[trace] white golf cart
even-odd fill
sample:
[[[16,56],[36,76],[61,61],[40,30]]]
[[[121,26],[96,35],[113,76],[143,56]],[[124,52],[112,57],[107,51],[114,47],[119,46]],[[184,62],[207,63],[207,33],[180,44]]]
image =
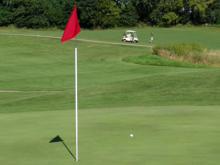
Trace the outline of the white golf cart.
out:
[[[130,42],[137,43],[139,41],[137,36],[136,31],[131,30],[127,30],[124,34],[122,38],[122,41],[125,42]]]

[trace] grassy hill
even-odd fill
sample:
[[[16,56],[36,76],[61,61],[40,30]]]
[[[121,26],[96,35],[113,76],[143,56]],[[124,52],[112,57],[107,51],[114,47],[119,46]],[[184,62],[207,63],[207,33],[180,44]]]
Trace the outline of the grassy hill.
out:
[[[133,56],[151,55],[151,49],[146,47],[139,47],[102,44],[78,41],[72,41],[66,44],[62,45],[58,39],[18,36],[20,35],[5,35],[6,33],[15,34],[27,34],[60,36],[63,32],[56,30],[32,30],[8,28],[0,28],[0,119],[0,127],[2,131],[0,146],[0,163],[6,165],[26,165],[70,164],[74,163],[61,144],[48,144],[49,140],[59,133],[69,146],[73,146],[74,132],[74,94],[74,47],[78,46],[79,54],[79,97],[80,119],[80,165],[102,165],[123,164],[127,165],[134,164],[147,164],[158,165],[183,164],[218,165],[219,159],[219,140],[220,135],[218,129],[220,113],[220,68],[202,68],[142,65],[127,63],[122,59]],[[142,44],[146,44],[151,32],[155,34],[155,44],[180,43],[184,42],[201,44],[210,49],[219,49],[220,28],[197,27],[191,28],[142,28],[136,29]],[[119,42],[125,29],[83,31],[78,38],[112,42]],[[136,135],[132,140],[129,136],[130,132]]]

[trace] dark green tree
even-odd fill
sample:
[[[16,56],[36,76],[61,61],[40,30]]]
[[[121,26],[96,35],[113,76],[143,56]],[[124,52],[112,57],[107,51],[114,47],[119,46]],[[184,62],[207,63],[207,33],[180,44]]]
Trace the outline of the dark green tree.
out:
[[[96,0],[83,0],[79,1],[77,5],[78,5],[79,13],[78,11],[80,20],[80,25],[85,28],[95,28],[96,24],[95,25],[96,13],[95,8],[97,3]]]
[[[156,7],[160,1],[161,0],[132,0],[133,4],[135,5],[136,9],[137,12],[139,17],[139,21],[144,22],[146,23],[150,21],[150,15]]]
[[[208,9],[214,2],[214,0],[189,0],[191,15],[191,20],[193,24],[201,24],[209,22],[207,19],[208,19],[208,17],[207,13]]]
[[[120,16],[120,10],[115,1],[111,0],[84,0],[78,2],[79,12],[80,22],[83,27],[90,28],[105,28],[114,27],[118,25]]]
[[[43,27],[47,27],[49,26],[49,22],[48,19],[45,14],[45,2],[44,4],[42,0],[13,0],[10,5],[13,7],[13,14],[14,24],[18,27],[37,28]]]
[[[45,10],[44,8],[45,12],[46,10],[45,15],[48,19],[50,26],[55,27],[57,27],[64,28],[66,23],[73,8],[74,4],[74,0],[53,0],[45,2],[44,1]]]
[[[153,11],[150,16],[150,22],[155,25],[168,26],[175,25],[179,23],[181,19],[181,14],[183,7],[183,1],[181,0],[161,0],[157,5],[155,9]]]
[[[207,13],[208,17],[207,21],[209,21],[209,23],[216,24],[214,23],[219,24],[220,24],[220,2],[219,0],[215,0],[215,2],[208,8]]]
[[[194,24],[215,23],[220,23],[220,0],[0,0],[0,26],[5,26],[13,24],[19,27],[37,28],[54,27],[64,28],[71,12],[75,1],[77,2],[79,17],[81,26],[85,28],[106,28],[120,26],[134,26],[139,22],[143,22],[147,24],[165,26],[172,26],[180,23],[185,24],[190,23]]]
[[[6,26],[13,23],[12,21],[13,19],[12,13],[13,15],[12,9],[11,11],[9,4],[10,6],[10,1],[2,0],[0,0],[0,26]]]
[[[116,0],[117,6],[118,6],[120,10],[120,14],[119,25],[122,26],[135,26],[138,22],[138,14],[135,7],[134,3],[131,2],[133,1],[127,0],[118,0],[117,2]]]
[[[178,21],[178,17],[175,12],[169,12],[165,14],[164,14],[162,18],[162,23],[165,27],[166,26],[176,25]]]
[[[215,22],[214,23],[220,24],[220,1],[216,1],[214,11],[215,18]]]
[[[98,0],[97,7],[97,17],[96,22],[97,20],[97,26],[102,28],[115,27],[117,26],[119,21],[120,15],[120,10],[116,4],[115,1],[111,0]]]

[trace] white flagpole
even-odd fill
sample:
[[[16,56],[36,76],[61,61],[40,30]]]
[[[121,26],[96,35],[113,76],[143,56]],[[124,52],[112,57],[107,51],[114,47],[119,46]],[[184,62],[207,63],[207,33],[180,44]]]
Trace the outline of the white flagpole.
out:
[[[76,146],[76,160],[77,162],[79,158],[78,153],[78,82],[77,78],[78,80],[77,65],[77,48],[75,48],[75,134],[76,140],[75,138]]]

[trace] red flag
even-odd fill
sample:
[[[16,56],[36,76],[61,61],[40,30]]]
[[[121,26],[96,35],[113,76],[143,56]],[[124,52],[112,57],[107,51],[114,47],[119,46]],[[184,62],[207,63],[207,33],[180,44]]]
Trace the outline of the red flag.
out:
[[[77,12],[77,8],[76,5],[75,5],[71,15],[69,19],[63,34],[61,41],[63,43],[71,39],[76,37],[79,32],[80,34],[80,26],[78,20]]]

